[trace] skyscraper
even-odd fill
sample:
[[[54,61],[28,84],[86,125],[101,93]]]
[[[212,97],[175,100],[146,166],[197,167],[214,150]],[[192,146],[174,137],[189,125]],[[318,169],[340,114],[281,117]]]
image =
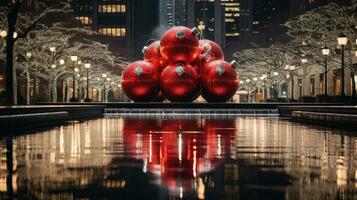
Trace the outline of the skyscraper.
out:
[[[132,59],[142,59],[143,56],[141,52],[143,46],[147,45],[148,40],[152,39],[156,39],[153,34],[155,30],[159,25],[159,9],[160,9],[158,0],[131,0],[127,2],[128,8],[127,22],[128,34],[126,38],[127,40],[127,46],[131,51],[131,55]]]
[[[188,5],[190,2],[190,0],[159,0],[160,8],[160,24],[168,27],[177,26],[187,26],[188,16]]]
[[[226,31],[225,35],[229,38],[238,38],[240,34],[240,0],[221,0],[221,4],[224,6],[225,12],[225,23]]]
[[[112,37],[125,38],[126,34],[126,22],[127,6],[125,0],[107,1],[95,0],[91,1],[81,0],[72,1],[72,6],[75,14],[77,15],[76,18],[78,21],[85,25],[88,25],[92,27],[100,33],[107,36]]]
[[[194,26],[198,27],[202,32],[204,38],[209,39],[214,41],[223,47],[225,46],[225,29],[224,14],[224,10],[222,6],[220,1],[202,0],[196,0],[194,3]]]
[[[150,38],[153,31],[159,24],[159,0],[147,0],[143,1],[137,0],[94,0],[90,1],[82,0],[72,1],[72,6],[76,15],[76,19],[82,24],[90,26],[101,34],[107,36],[107,40],[114,45],[111,45],[116,49],[120,49],[122,54],[127,55],[132,59],[137,59],[142,58],[141,50],[142,48]]]

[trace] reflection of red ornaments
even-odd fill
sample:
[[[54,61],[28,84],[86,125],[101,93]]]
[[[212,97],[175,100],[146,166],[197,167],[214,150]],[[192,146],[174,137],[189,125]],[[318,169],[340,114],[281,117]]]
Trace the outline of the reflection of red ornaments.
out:
[[[158,93],[159,89],[159,75],[155,68],[151,63],[144,61],[136,61],[126,67],[122,74],[121,84],[124,91],[127,96],[134,101],[139,102],[146,102],[151,100]]]
[[[151,62],[158,71],[160,73],[163,69],[163,68],[167,66],[166,62],[163,59],[160,52],[160,41],[158,41],[151,43],[147,48],[146,46],[143,48],[144,60],[150,62]]]
[[[161,74],[160,81],[160,87],[166,98],[173,102],[190,102],[197,98],[198,91],[199,87],[198,78],[198,73],[189,65],[179,64],[177,65],[170,65],[163,70]]]
[[[160,41],[160,45],[161,53],[163,57],[169,64],[174,63],[182,62],[183,63],[190,63],[198,56],[199,52],[198,46],[199,42],[197,36],[198,31],[195,29],[192,30],[186,27],[181,26],[177,26],[170,29],[163,34]]]
[[[170,192],[175,192],[178,187],[182,187],[183,191],[190,191],[192,186],[193,181],[197,178],[217,167],[221,161],[234,155],[234,141],[236,141],[236,124],[234,120],[190,119],[191,120],[181,119],[165,119],[160,122],[150,119],[124,119],[123,127],[124,139],[124,150],[125,154],[132,158],[144,160],[143,172],[149,172],[159,174],[162,183],[169,187]]]
[[[163,102],[165,99],[165,97],[161,91],[159,91],[159,92],[152,100],[152,102]]]
[[[239,86],[237,74],[234,68],[236,61],[231,64],[224,61],[218,60],[214,61],[208,63],[202,68],[200,76],[200,80],[202,93],[202,97],[209,102],[225,102],[234,96]]]

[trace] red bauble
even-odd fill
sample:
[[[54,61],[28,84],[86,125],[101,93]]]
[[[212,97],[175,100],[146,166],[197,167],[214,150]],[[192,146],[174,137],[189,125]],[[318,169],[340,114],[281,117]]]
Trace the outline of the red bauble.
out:
[[[224,61],[216,60],[217,61],[212,61],[208,63],[202,68],[200,76],[200,80],[202,93],[202,97],[209,102],[225,102],[234,96],[239,86],[238,77],[233,65],[237,65],[235,61],[230,64]]]
[[[222,50],[220,46],[216,43],[210,40],[203,39],[205,40],[199,40],[199,50],[200,54],[197,57],[191,64],[198,73],[200,73],[202,67],[208,62],[216,60],[222,60],[224,59],[224,55]]]
[[[198,88],[199,90],[198,76],[197,72],[190,65],[178,64],[176,65],[170,65],[163,70],[161,74],[160,82],[160,86],[162,91],[166,97],[168,99],[172,102],[190,102],[194,100],[194,99],[198,97]]]
[[[220,60],[224,60],[224,55],[222,50],[220,46],[216,43],[210,40],[205,39],[203,40],[199,40],[199,48],[202,55],[204,55],[206,52],[206,57],[204,61],[209,62],[209,61]]]
[[[121,85],[126,95],[131,99],[136,102],[147,102],[155,97],[159,90],[159,74],[155,68],[151,63],[144,61],[137,61],[128,65],[123,72],[122,75]]]
[[[205,59],[204,55],[199,54],[195,60],[190,64],[196,71],[199,75],[201,70],[201,69],[205,62],[204,59]]]
[[[177,26],[170,29],[163,34],[160,41],[160,46],[161,54],[166,61],[170,64],[175,63],[190,63],[195,60],[199,53],[198,45],[199,41],[196,35],[200,32],[196,29],[190,29],[186,27],[181,26]]]
[[[162,56],[160,52],[160,41],[158,41],[151,43],[148,47],[146,46],[143,48],[144,60],[152,63],[157,69],[159,73],[163,70],[163,68],[167,66],[167,65]]]

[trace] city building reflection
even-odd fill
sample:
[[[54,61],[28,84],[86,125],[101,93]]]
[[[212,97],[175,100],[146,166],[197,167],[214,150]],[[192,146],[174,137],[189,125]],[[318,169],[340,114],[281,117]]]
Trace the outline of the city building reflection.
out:
[[[128,118],[113,117],[81,122],[75,121],[53,129],[27,135],[0,139],[0,199],[115,199],[119,197],[126,199],[259,199],[266,197],[277,199],[353,199],[357,191],[357,139],[353,133],[346,133],[336,130],[329,130],[294,123],[276,118],[253,118],[247,117],[220,119],[198,118]]]

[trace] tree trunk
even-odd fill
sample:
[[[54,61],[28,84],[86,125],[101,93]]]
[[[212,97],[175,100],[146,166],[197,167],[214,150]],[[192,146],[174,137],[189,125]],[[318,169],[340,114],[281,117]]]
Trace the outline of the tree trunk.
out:
[[[37,76],[35,72],[34,76],[33,91],[33,103],[35,104],[37,100]]]
[[[352,84],[352,97],[355,98],[356,96],[356,84],[354,76],[355,76],[354,72],[352,70],[351,74]]]
[[[48,96],[49,94],[48,98],[48,102],[51,102],[52,100],[52,84],[53,86],[52,80],[49,79],[48,82]]]
[[[98,102],[101,102],[102,100],[102,90],[100,89],[98,89]]]
[[[30,103],[30,75],[28,71],[26,73],[26,104],[29,105]]]
[[[69,82],[67,78],[65,81],[65,89],[64,100],[62,101],[67,102],[68,102],[68,86]]]
[[[106,91],[105,94],[105,101],[107,104],[108,100],[108,97],[109,91]]]
[[[17,1],[11,6],[9,13],[7,15],[7,22],[8,30],[7,34],[8,36],[6,39],[6,82],[5,86],[6,92],[6,103],[8,104],[12,104],[16,105],[17,104],[17,100],[14,87],[15,88],[17,87],[16,82],[16,69],[14,69],[13,60],[13,52],[15,40],[14,41],[13,35],[14,33],[18,15],[18,11],[20,3],[21,2]],[[15,70],[15,75],[14,73]]]
[[[57,79],[54,79],[52,82],[52,88],[51,86],[52,90],[52,101],[53,103],[57,103]]]

